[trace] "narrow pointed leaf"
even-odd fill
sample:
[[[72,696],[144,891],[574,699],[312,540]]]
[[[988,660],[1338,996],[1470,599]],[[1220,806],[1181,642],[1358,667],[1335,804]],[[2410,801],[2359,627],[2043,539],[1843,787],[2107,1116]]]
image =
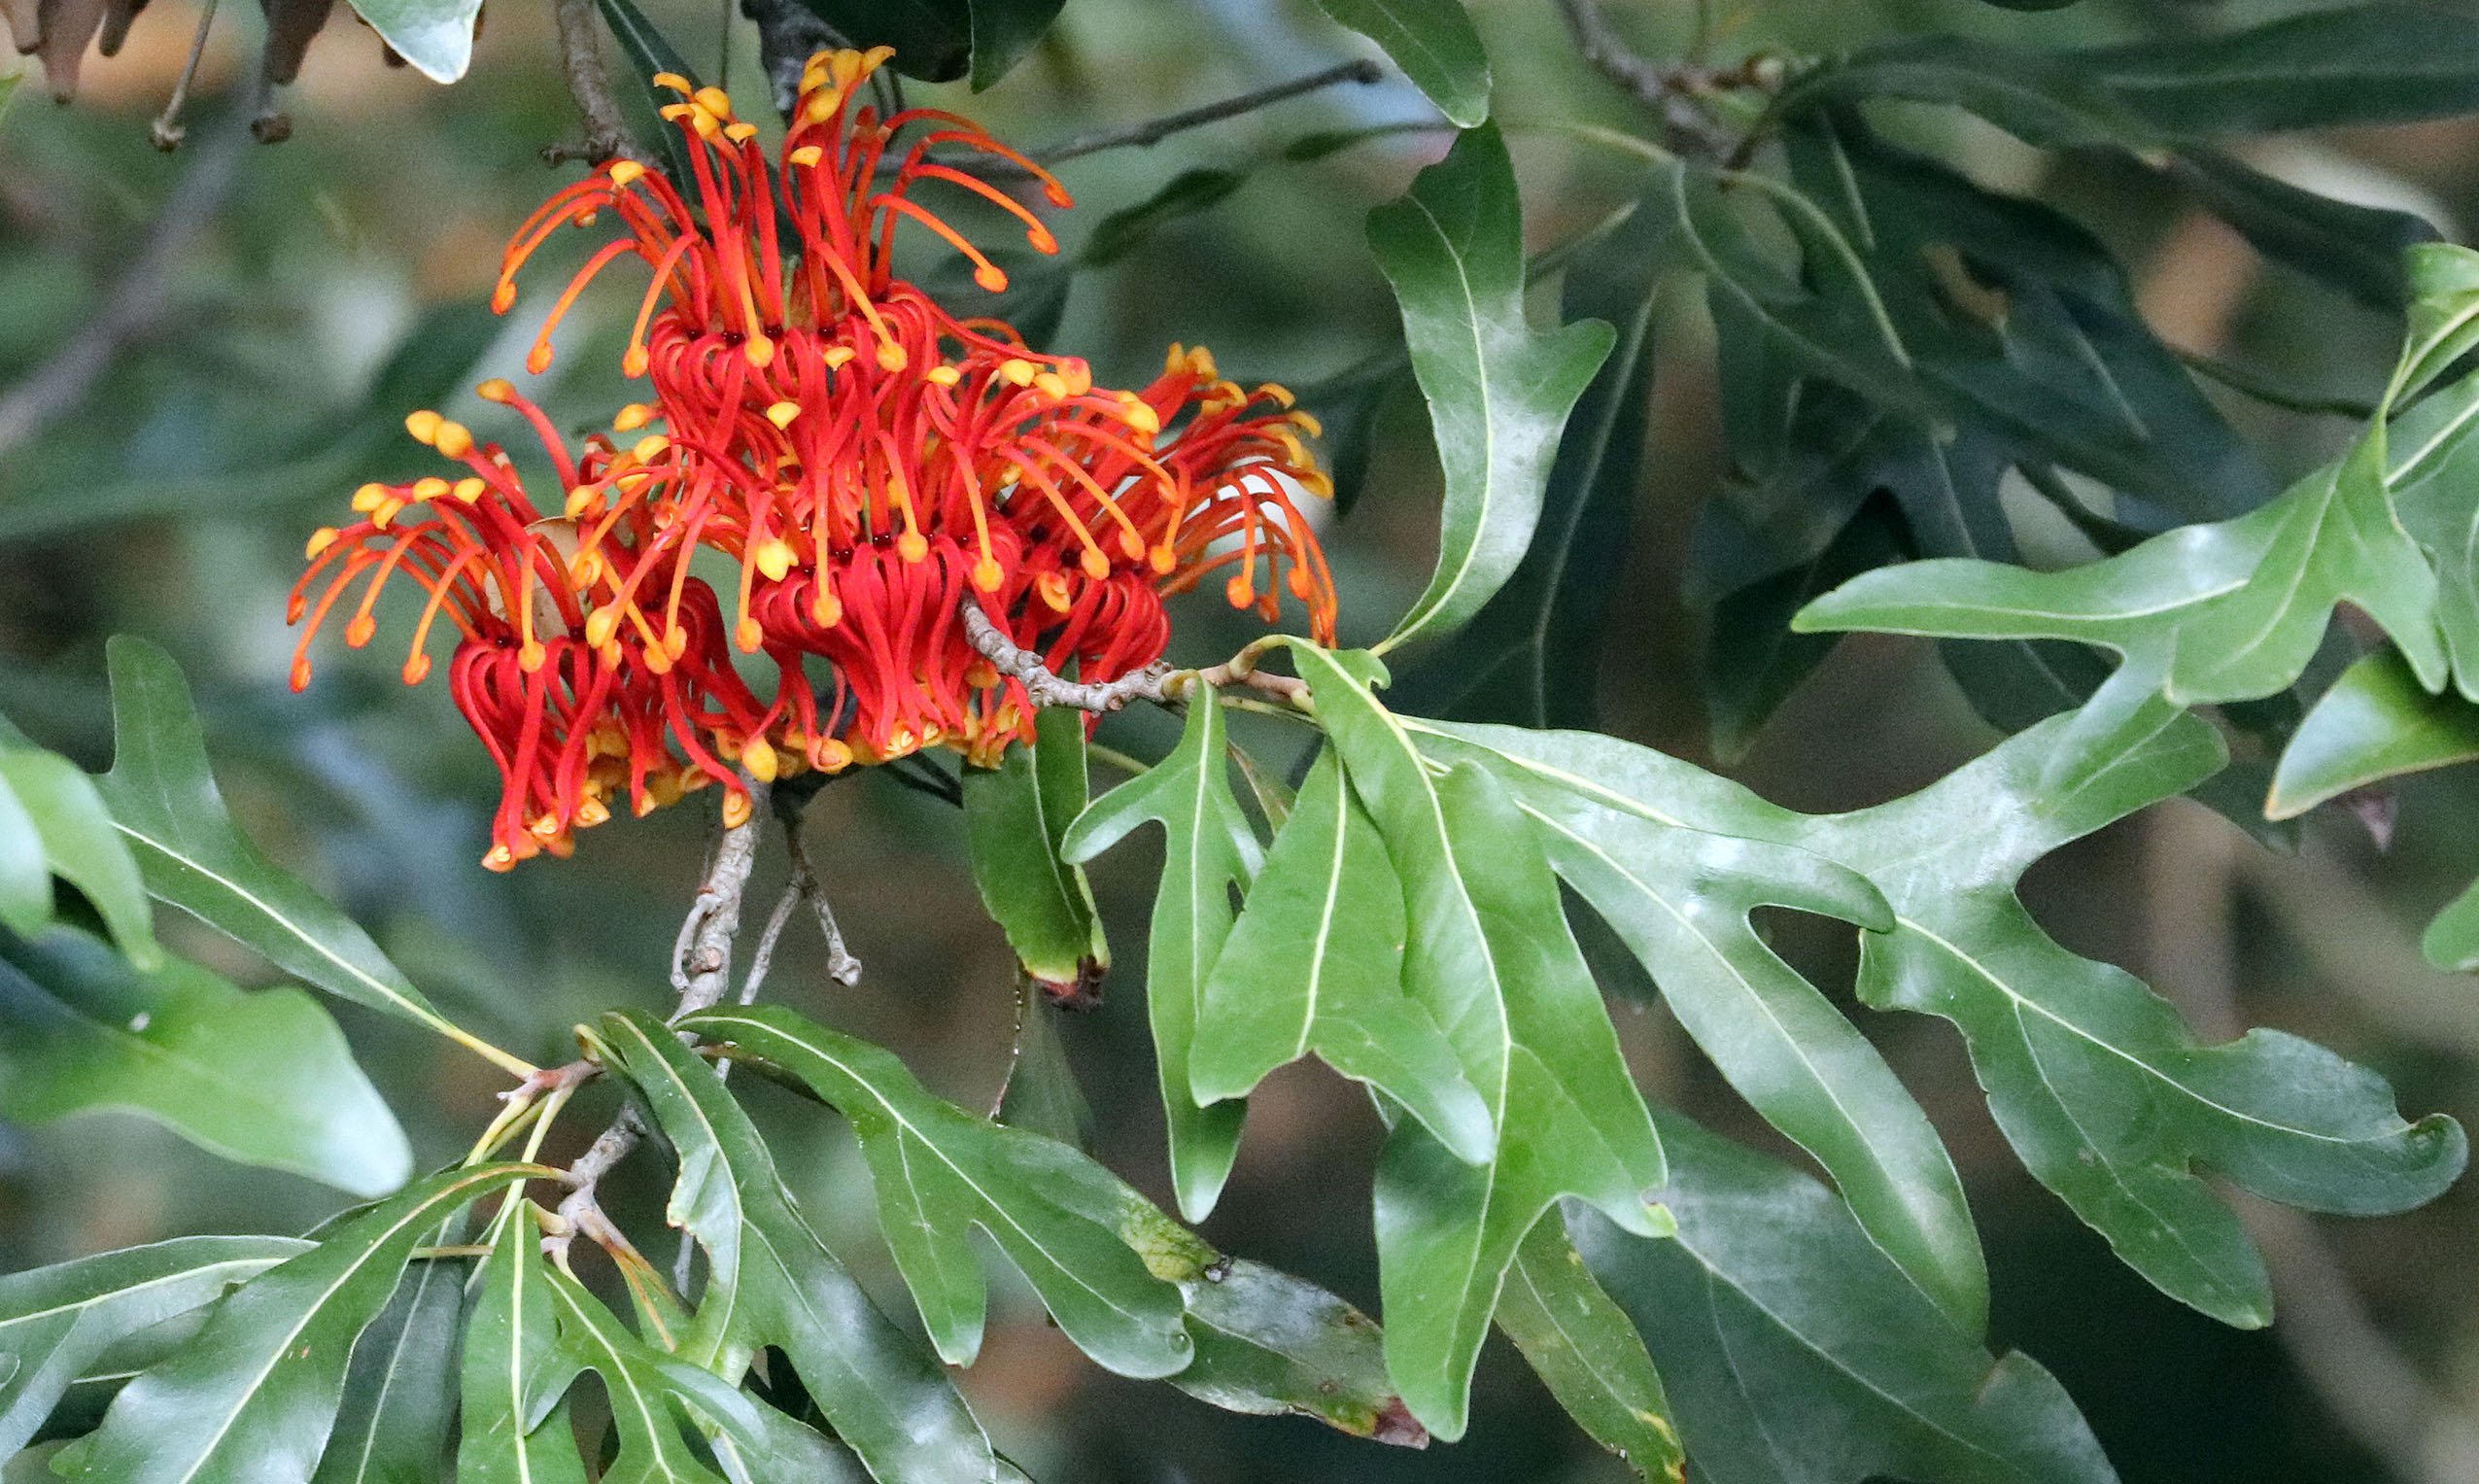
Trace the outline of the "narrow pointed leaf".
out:
[[[1347,1302],[1306,1281],[1246,1260],[1224,1260],[1181,1282],[1196,1350],[1194,1363],[1169,1380],[1182,1391],[1225,1410],[1261,1415],[1287,1414],[1311,1417],[1347,1433],[1401,1446],[1426,1446],[1427,1434],[1394,1395],[1387,1373],[1379,1326]]]
[[[0,750],[0,790],[10,794],[34,827],[49,871],[75,885],[90,901],[123,952],[142,969],[157,968],[164,960],[153,935],[147,889],[128,845],[121,839],[93,780],[65,758],[45,751]],[[50,902],[48,885],[43,898],[48,916]]]
[[[1828,1191],[1804,1175],[1730,1144],[1672,1116],[1661,1127],[1674,1163],[1662,1199],[1677,1215],[1678,1234],[1670,1241],[1643,1241],[1580,1209],[1569,1217],[1577,1246],[1607,1293],[1633,1319],[1663,1368],[1694,1479],[1718,1484],[1852,1484],[1882,1477],[1989,1484],[2114,1484],[2116,1476],[2062,1387],[2035,1362],[2015,1352],[1996,1359],[1899,1278]]]
[[[779,1347],[837,1433],[879,1479],[913,1481],[987,1481],[997,1477],[988,1440],[933,1359],[879,1313],[801,1214],[761,1136],[711,1068],[659,1022],[639,1013],[607,1015],[602,1032],[618,1069],[645,1099],[657,1128],[671,1146],[680,1170],[666,1216],[706,1248],[708,1279],[679,1356],[736,1382],[765,1347]]]
[[[1641,1197],[1662,1176],[1660,1148],[1579,949],[1567,929],[1554,877],[1522,813],[1484,771],[1464,766],[1434,777],[1405,728],[1371,693],[1385,667],[1372,656],[1293,643],[1292,652],[1354,792],[1378,826],[1404,891],[1408,936],[1403,984],[1442,1029],[1498,1131],[1497,1156],[1478,1166],[1463,1162],[1414,1120],[1398,1122],[1379,1159],[1375,1210],[1390,1368],[1412,1414],[1442,1439],[1462,1435],[1472,1368],[1515,1249],[1559,1195],[1579,1195],[1632,1229],[1655,1235],[1665,1224]]]
[[[1748,915],[1760,906],[1788,907],[1842,918],[1879,933],[1895,924],[1884,898],[1862,876],[1808,850],[1679,827],[1600,805],[1509,769],[1508,784],[1541,834],[1553,866],[1635,952],[1687,1031],[1758,1113],[1819,1159],[1876,1244],[1958,1326],[1974,1333],[1986,1324],[1987,1278],[1959,1176],[1924,1114],[1857,1028],[1756,935]],[[1491,743],[1520,745],[1524,735],[1500,728],[1454,729],[1480,747],[1435,746],[1440,760],[1486,759]]]
[[[1212,1210],[1235,1157],[1245,1106],[1235,1101],[1209,1106],[1190,1085],[1189,1062],[1207,982],[1234,923],[1230,890],[1249,885],[1260,864],[1261,850],[1230,788],[1222,709],[1208,693],[1192,700],[1180,744],[1161,763],[1094,802],[1070,826],[1059,852],[1068,861],[1088,861],[1150,820],[1164,827],[1164,865],[1149,936],[1146,993],[1168,1131],[1173,1184],[1183,1216],[1197,1222]]]
[[[1381,648],[1445,636],[1466,623],[1520,566],[1540,518],[1544,488],[1568,412],[1611,349],[1615,334],[1605,323],[1586,322],[1536,334],[1526,318],[1521,209],[1511,161],[1495,124],[1461,134],[1445,160],[1420,174],[1408,194],[1370,213],[1369,242],[1402,310],[1414,372],[1426,396],[1445,479],[1440,560],[1429,585]]]
[[[1037,742],[1009,748],[996,769],[967,768],[963,775],[964,805],[974,878],[983,901],[1029,975],[1062,998],[1090,990],[1109,964],[1109,954],[1084,871],[1062,859],[1059,842],[1087,800],[1082,712],[1049,707],[1037,719]]]
[[[1401,979],[1406,929],[1401,886],[1375,825],[1343,782],[1340,767],[1328,751],[1312,770],[1206,987],[1189,1066],[1196,1098],[1243,1097],[1271,1070],[1309,1053],[1398,1102],[1460,1158],[1475,1163],[1492,1157],[1497,1144],[1491,1111],[1463,1075],[1452,1046],[1423,1004],[1405,995]]]
[[[1569,1239],[1563,1217],[1555,1210],[1544,1216],[1520,1249],[1500,1300],[1496,1320],[1567,1412],[1592,1438],[1622,1459],[1648,1484],[1684,1484],[1686,1461],[1667,1395],[1635,1325],[1597,1284]]]
[[[400,1187],[412,1170],[412,1153],[393,1114],[353,1058],[342,1034],[321,1004],[296,988],[243,991],[206,969],[176,958],[148,973],[78,929],[60,925],[34,941],[0,939],[0,1117],[35,1124],[83,1111],[111,1107],[140,1114],[224,1157],[296,1173],[364,1197]]]
[[[130,1382],[114,1401],[101,1427],[57,1461],[63,1475],[109,1484],[302,1484],[310,1478],[339,1407],[349,1360],[357,1337],[387,1304],[410,1253],[448,1214],[498,1189],[555,1173],[534,1165],[493,1164],[459,1169],[432,1176],[334,1228],[318,1246],[255,1278],[224,1300],[193,1341]]]
[[[967,1364],[979,1351],[986,1288],[967,1228],[981,1225],[1019,1268],[1067,1336],[1107,1368],[1145,1379],[1175,1374],[1193,1358],[1175,1279],[1191,1275],[1214,1259],[1211,1250],[1167,1220],[1100,1165],[1067,1147],[1024,1130],[990,1123],[930,1094],[891,1053],[809,1021],[780,1006],[708,1011],[682,1019],[680,1028],[725,1042],[836,1108],[851,1123],[872,1172],[881,1226],[942,1358]]]
[[[276,1236],[193,1236],[109,1252],[0,1278],[0,1357],[9,1358],[0,1380],[0,1457],[14,1452],[32,1437],[62,1395],[110,1347],[152,1327],[211,1304],[231,1287],[311,1248],[311,1242]]]
[[[10,786],[0,780],[0,926],[21,937],[33,937],[52,921],[54,905],[51,869],[42,836],[34,818]]]
[[[1459,127],[1470,128],[1489,117],[1491,77],[1488,56],[1462,0],[1317,0],[1320,7],[1335,21],[1373,40],[1407,77]]]
[[[473,1039],[451,1025],[351,918],[296,879],[273,867],[235,826],[209,769],[202,727],[178,666],[160,647],[126,635],[114,637],[108,647],[113,689],[116,745],[114,768],[96,782],[116,823],[130,845],[150,892],[233,938],[307,983],[351,1000],[408,1018],[469,1045]]]
[[[2391,777],[2479,759],[2479,707],[2456,693],[2429,695],[2394,651],[2385,650],[2362,657],[2347,669],[2301,721],[2278,766],[2264,811],[2273,818],[2290,818],[2335,796]]]
[[[438,1484],[447,1477],[450,1434],[456,1416],[466,1263],[454,1258],[413,1261],[388,1306],[356,1344],[340,1411],[313,1484]]]
[[[519,1199],[506,1202],[489,1232],[491,1252],[476,1276],[463,1341],[457,1466],[458,1484],[586,1484],[585,1468],[572,1433],[564,1395],[579,1367],[557,1354],[557,1322],[532,1203]]]

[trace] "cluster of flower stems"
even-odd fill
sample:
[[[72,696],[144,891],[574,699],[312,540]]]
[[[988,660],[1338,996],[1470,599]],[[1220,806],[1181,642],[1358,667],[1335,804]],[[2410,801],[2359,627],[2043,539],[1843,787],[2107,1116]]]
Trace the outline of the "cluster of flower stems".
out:
[[[756,780],[884,762],[938,745],[986,765],[1030,731],[1034,698],[967,633],[966,608],[1051,673],[1102,685],[1154,664],[1170,638],[1162,599],[1220,572],[1228,601],[1275,621],[1286,597],[1303,605],[1314,637],[1332,640],[1333,580],[1298,500],[1331,490],[1301,439],[1320,431],[1283,388],[1227,382],[1205,350],[1171,347],[1162,376],[1139,391],[1098,388],[1083,360],[1036,352],[1004,321],[959,316],[894,272],[895,228],[908,221],[967,257],[981,290],[1004,291],[1006,273],[912,193],[925,183],[968,193],[1017,219],[1035,250],[1056,252],[1056,239],[1023,200],[948,160],[978,155],[1006,161],[1054,208],[1072,204],[1054,178],[956,115],[921,108],[880,117],[862,86],[889,52],[816,54],[774,159],[720,91],[659,77],[679,98],[661,113],[682,134],[690,180],[617,159],[553,195],[515,234],[505,253],[494,308],[514,304],[516,272],[561,227],[619,224],[546,315],[528,368],[549,366],[552,330],[603,266],[633,255],[652,270],[622,364],[651,390],[574,452],[542,411],[503,379],[476,389],[533,425],[561,494],[537,506],[506,451],[431,410],[412,413],[407,431],[458,466],[454,475],[361,487],[354,524],[314,534],[290,617],[305,625],[292,683],[307,684],[311,638],[357,588],[344,638],[357,648],[375,637],[378,594],[400,572],[428,592],[402,672],[409,684],[429,675],[430,631],[443,613],[459,636],[449,672],[455,702],[497,761],[504,785],[486,866],[572,849],[574,829],[604,821],[621,796],[639,814],[710,782],[725,787],[728,823],[748,817],[740,769]],[[772,661],[772,686],[742,675],[736,652]]]

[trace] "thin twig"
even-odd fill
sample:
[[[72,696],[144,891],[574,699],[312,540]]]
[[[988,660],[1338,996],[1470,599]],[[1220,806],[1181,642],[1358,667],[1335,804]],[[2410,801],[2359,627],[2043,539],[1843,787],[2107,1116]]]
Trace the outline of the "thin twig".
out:
[[[968,642],[1001,673],[1019,680],[1034,707],[1064,707],[1100,714],[1118,710],[1133,700],[1168,701],[1163,682],[1176,672],[1160,662],[1109,682],[1091,683],[1069,681],[1055,674],[1034,653],[1017,645],[996,627],[969,593],[961,601],[960,609]]]
[[[149,230],[145,244],[102,301],[102,307],[58,351],[0,396],[0,457],[4,457],[44,428],[81,405],[124,348],[147,333],[164,314],[174,267],[228,196],[248,136],[246,108],[220,121],[165,199]]]
[[[860,961],[849,951],[802,835],[799,819],[786,819],[786,843],[794,884],[814,910],[827,951],[827,973],[830,979],[848,988],[857,985],[864,970]]]
[[[1760,80],[1753,66],[1723,72],[1693,66],[1660,65],[1638,54],[1616,33],[1596,0],[1555,0],[1579,50],[1587,62],[1661,116],[1667,143],[1675,150],[1716,159],[1727,157],[1736,144],[1731,135],[1694,101],[1693,95],[1734,86],[1755,86]]]
[[[1149,147],[1176,133],[1240,116],[1291,98],[1340,84],[1373,85],[1383,80],[1384,72],[1375,62],[1363,59],[1338,65],[1310,75],[1217,102],[1136,124],[1094,130],[1031,153],[1031,157],[1047,166],[1112,149]]]
[[[554,145],[543,150],[545,160],[555,164],[572,158],[596,164],[621,156],[648,164],[652,162],[632,144],[603,55],[594,0],[556,0],[554,8],[561,62],[584,124],[584,138],[576,145]]]

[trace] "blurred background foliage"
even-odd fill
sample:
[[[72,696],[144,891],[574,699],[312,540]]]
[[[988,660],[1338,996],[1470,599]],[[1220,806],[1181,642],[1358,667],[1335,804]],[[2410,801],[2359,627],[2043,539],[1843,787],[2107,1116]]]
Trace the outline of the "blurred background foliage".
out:
[[[389,654],[322,648],[316,684],[289,695],[285,599],[308,530],[336,520],[356,483],[429,472],[402,412],[432,405],[520,448],[510,418],[470,396],[484,376],[518,376],[538,302],[498,321],[484,307],[506,233],[558,180],[538,153],[575,130],[544,6],[491,6],[469,79],[449,89],[383,64],[378,42],[340,13],[286,101],[295,137],[278,149],[241,142],[256,17],[226,18],[205,54],[189,149],[158,155],[145,138],[196,24],[193,0],[155,0],[117,60],[88,67],[78,106],[55,110],[30,85],[0,118],[0,708],[38,740],[99,769],[110,752],[103,640],[132,631],[169,646],[196,686],[223,787],[258,844],[350,910],[450,1015],[529,1058],[564,1059],[568,1026],[611,1004],[664,1004],[663,964],[706,850],[706,810],[688,807],[588,835],[573,862],[480,871],[495,777],[438,686],[404,689]],[[1394,76],[1063,168],[1081,207],[1061,223],[1072,278],[1022,275],[1018,294],[1058,300],[1054,348],[1088,357],[1106,385],[1144,381],[1167,341],[1205,342],[1235,377],[1284,381],[1328,417],[1328,455],[1366,471],[1349,518],[1330,529],[1348,643],[1375,638],[1429,567],[1439,475],[1409,378],[1385,365],[1400,327],[1360,224],[1445,148],[1427,101]],[[2479,1198],[2467,1185],[2418,1213],[2350,1224],[2263,1216],[2286,1313],[2275,1332],[2229,1331],[2147,1288],[2006,1155],[1952,1031],[1928,1018],[1862,1018],[1952,1145],[1990,1250],[1996,1348],[2023,1347],[2065,1382],[2129,1481],[2388,1478],[2333,1406],[2405,1362],[2479,1433]],[[2070,848],[2034,870],[2025,899],[2069,948],[2134,968],[2207,1027],[2237,1019],[2297,1031],[2384,1073],[2407,1109],[2479,1119],[2479,995],[2419,959],[2416,929],[2472,875],[2477,777],[2450,772],[2399,781],[2397,804],[2318,810],[2285,856],[2179,800]],[[1037,1476],[1075,1480],[1620,1479],[1498,1340],[1484,1359],[1468,1441],[1420,1457],[1368,1447],[1303,1421],[1241,1419],[1092,1367],[1017,1294],[963,1384],[999,1444]],[[939,1093],[986,1107],[1017,1042],[1014,958],[976,902],[953,811],[877,777],[832,786],[810,811],[809,840],[866,977],[840,989],[812,946],[788,947],[772,987],[803,1012],[894,1047]],[[1983,185],[2047,199],[2096,231],[2130,268],[2143,313],[2169,343],[2315,397],[2371,400],[2391,364],[2398,323],[2266,259],[2133,160],[2043,155],[1952,111],[1888,104],[1879,121],[1949,155]],[[1602,639],[1600,706],[1612,732],[1714,765],[1706,669],[1714,582],[1698,562],[1698,514],[1735,476],[1719,431],[1712,330],[1693,295],[1672,294],[1656,321],[1649,446]],[[1366,53],[1305,0],[1078,0],[1026,62],[989,92],[913,86],[1023,146],[1171,112]],[[0,1135],[0,1265],[12,1269],[183,1232],[305,1228],[343,1201],[310,1181],[225,1164],[133,1118],[105,1114]],[[1725,770],[1799,810],[1856,808],[1921,786],[1993,742],[1926,642],[1869,637],[1843,642]],[[1363,1192],[1380,1126],[1355,1088],[1304,1062],[1257,1094],[1237,1172],[1206,1236],[1377,1307]],[[2043,47],[2208,31],[2311,7],[2262,0],[2104,0],[2030,15],[1967,0],[1636,0],[1608,9],[1646,55],[1833,52],[1883,36],[1944,31]],[[1640,163],[1566,126],[1638,122],[1540,0],[1475,0],[1537,252],[1586,231],[1631,195]],[[1139,984],[1153,869],[1138,847],[1094,870],[1119,960],[1105,1008],[1049,1024],[1081,1078],[1097,1155],[1167,1204]],[[2331,196],[2416,211],[2456,241],[2479,215],[2479,120],[2258,142],[2251,164]],[[428,1166],[455,1159],[489,1113],[498,1074],[412,1026],[332,1006]],[[1651,1091],[1714,1127],[1799,1162],[1691,1051],[1622,952],[1603,955],[1629,1054]],[[905,1315],[843,1134],[781,1119],[769,1131],[838,1249]],[[534,395],[576,431],[631,397],[613,368],[637,288],[617,273],[588,295]],[[644,8],[706,77],[765,112],[753,33],[709,2],[652,0]],[[2206,387],[2283,481],[2338,451],[2354,421],[2280,410]],[[1850,933],[1779,913],[1775,943],[1821,985],[1848,985]],[[1194,665],[1227,654],[1249,631],[1214,600],[1188,601],[1171,657]],[[169,946],[249,984],[269,971],[219,937],[166,915]],[[2089,552],[2028,498],[2009,505],[2036,565]],[[1099,739],[1142,758],[1168,750],[1170,720],[1126,714]],[[1167,208],[1093,239],[1098,224],[1198,170]],[[1244,740],[1287,760],[1298,739],[1241,715]],[[1311,135],[1405,124],[1333,151],[1291,147]],[[660,1192],[636,1169],[623,1217],[651,1218]],[[572,1118],[545,1155],[564,1162],[600,1119]],[[540,297],[561,282],[557,259],[524,281]]]

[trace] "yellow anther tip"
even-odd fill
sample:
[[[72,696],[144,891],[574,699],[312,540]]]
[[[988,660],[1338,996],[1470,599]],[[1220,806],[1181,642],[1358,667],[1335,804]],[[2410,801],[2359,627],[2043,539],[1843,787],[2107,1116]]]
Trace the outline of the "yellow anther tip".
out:
[[[503,403],[511,399],[514,395],[512,384],[502,378],[492,378],[477,385],[475,389],[477,397],[484,400],[496,403]]]
[[[1000,564],[993,558],[984,556],[977,562],[971,574],[975,587],[983,592],[995,592],[1004,582],[1004,572]]]
[[[468,503],[478,500],[488,487],[486,481],[478,476],[469,476],[456,482],[450,492],[457,500]]]
[[[775,356],[776,347],[771,338],[762,334],[750,335],[744,344],[743,353],[752,367],[763,368],[771,364]]]
[[[780,772],[779,760],[774,747],[762,737],[751,737],[743,747],[740,761],[749,774],[760,782],[774,782]]]
[[[823,160],[823,151],[816,145],[808,145],[791,151],[785,157],[788,163],[804,167],[813,167]]]
[[[426,408],[409,413],[404,420],[405,431],[417,441],[426,444],[432,444],[444,420],[437,412]]]
[[[722,811],[723,822],[727,828],[738,828],[746,824],[752,815],[753,806],[749,795],[736,788],[725,795]]]
[[[769,580],[779,581],[789,572],[798,555],[789,543],[777,536],[760,543],[753,553],[753,563]]]
[[[648,171],[642,163],[630,159],[622,159],[611,164],[608,169],[608,177],[615,188],[627,188],[645,176]]]
[[[316,559],[338,539],[339,532],[334,528],[320,528],[311,535],[305,546],[305,561]]]
[[[974,277],[978,286],[990,293],[1004,293],[1009,285],[1008,275],[994,264],[985,264],[976,270]]]
[[[613,418],[612,425],[616,431],[633,431],[644,426],[656,409],[644,403],[631,403],[623,406]]]
[[[787,400],[774,402],[763,413],[769,421],[779,430],[785,429],[800,416],[802,409],[799,403]]]
[[[693,93],[694,89],[693,85],[685,78],[670,72],[656,73],[650,79],[651,84],[685,95]]]
[[[743,144],[758,133],[757,125],[744,121],[736,121],[726,126],[723,131],[726,138],[736,144]]]
[[[908,564],[916,564],[926,557],[928,550],[928,541],[917,530],[908,530],[900,535],[894,544],[901,560]]]
[[[735,626],[735,642],[742,652],[753,653],[762,646],[764,638],[763,627],[753,618],[743,617]]]
[[[438,452],[449,458],[463,458],[473,450],[474,444],[470,431],[464,425],[451,421],[442,420],[438,425],[432,441]]]
[[[671,440],[665,434],[655,433],[638,440],[630,451],[639,463],[650,463],[671,447]]]
[[[891,373],[903,371],[909,363],[909,356],[903,347],[890,341],[880,343],[876,354],[876,359],[881,369]]]
[[[951,388],[957,385],[961,379],[961,373],[955,366],[943,364],[932,368],[925,373],[925,379],[940,386]]]

